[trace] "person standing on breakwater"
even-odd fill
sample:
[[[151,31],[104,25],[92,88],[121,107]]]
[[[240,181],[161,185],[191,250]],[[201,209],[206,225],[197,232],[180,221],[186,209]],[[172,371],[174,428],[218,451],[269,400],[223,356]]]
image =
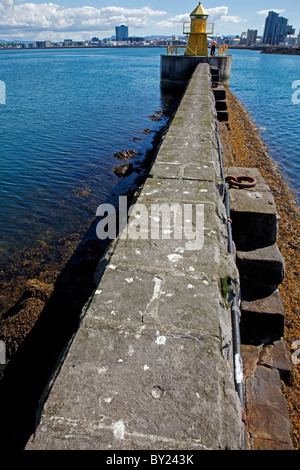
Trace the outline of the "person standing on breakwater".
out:
[[[216,41],[213,40],[211,44],[211,56],[215,56],[215,52],[217,44]]]

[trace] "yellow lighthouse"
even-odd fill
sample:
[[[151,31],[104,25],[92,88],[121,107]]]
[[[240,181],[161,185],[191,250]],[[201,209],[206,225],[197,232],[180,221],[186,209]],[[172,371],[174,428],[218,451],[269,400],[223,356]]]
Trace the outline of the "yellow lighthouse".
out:
[[[189,34],[189,39],[185,54],[185,55],[190,56],[208,56],[207,37],[208,34],[212,34],[214,30],[214,23],[206,23],[209,15],[202,5],[200,1],[199,4],[191,14],[191,23],[184,23],[184,34]]]

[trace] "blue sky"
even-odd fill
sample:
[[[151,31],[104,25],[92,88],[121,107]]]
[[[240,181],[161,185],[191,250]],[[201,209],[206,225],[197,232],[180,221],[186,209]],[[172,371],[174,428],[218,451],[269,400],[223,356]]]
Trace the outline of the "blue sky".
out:
[[[182,35],[182,23],[189,20],[189,14],[198,5],[198,0],[117,0],[113,1],[99,0],[52,0],[48,2],[44,0],[0,0],[0,39],[39,40],[62,40],[66,38],[71,38],[75,40],[89,39],[93,36],[104,37],[109,37],[114,34],[114,26],[121,24],[129,25],[129,34],[140,36],[156,34],[169,35]],[[248,29],[258,29],[259,35],[263,34],[265,19],[268,11],[273,10],[288,18],[298,34],[300,26],[300,15],[299,0],[253,0],[249,1],[233,0],[203,0],[203,5],[210,13],[209,21],[215,22],[215,33],[239,35]]]

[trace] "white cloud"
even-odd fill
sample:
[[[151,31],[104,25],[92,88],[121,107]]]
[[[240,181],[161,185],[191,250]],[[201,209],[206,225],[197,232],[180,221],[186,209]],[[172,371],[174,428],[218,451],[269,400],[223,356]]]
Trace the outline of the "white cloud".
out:
[[[69,8],[50,3],[37,4],[33,3],[22,3],[14,4],[13,0],[0,0],[0,37],[4,38],[15,37],[27,37],[31,39],[43,37],[45,39],[52,39],[64,37],[65,33],[77,33],[77,37],[81,36],[87,38],[93,33],[108,32],[113,33],[115,26],[123,23],[136,29],[149,27],[154,22],[154,18],[166,15],[165,11],[154,10],[149,7],[145,7],[138,9],[126,9],[121,7],[111,6],[98,9],[93,7],[88,6]]]
[[[181,25],[185,22],[189,22],[190,20],[190,15],[188,14],[183,14],[172,17],[168,19],[160,21],[155,24],[155,27],[160,28],[175,28]]]
[[[273,11],[277,13],[282,13],[286,11],[285,9],[280,10],[276,9],[272,9],[268,10],[261,10],[257,12],[257,14],[267,16],[269,12],[269,11]]]
[[[229,16],[223,16],[219,19],[223,22],[230,23],[246,23],[247,21],[247,20],[237,16],[233,16],[227,15]]]
[[[207,10],[208,14],[209,12],[209,17],[208,21],[212,22],[215,21],[219,20],[228,14],[228,12],[229,8],[226,6],[219,6],[221,7],[209,8]]]
[[[237,16],[231,16],[227,14],[229,9],[226,5],[213,8],[208,8],[206,9],[209,14],[208,22],[213,22],[220,21],[228,23],[244,23],[248,20],[246,20]],[[156,27],[163,28],[176,28],[183,24],[182,23],[190,21],[190,14],[186,14],[178,15],[159,22],[155,24]]]

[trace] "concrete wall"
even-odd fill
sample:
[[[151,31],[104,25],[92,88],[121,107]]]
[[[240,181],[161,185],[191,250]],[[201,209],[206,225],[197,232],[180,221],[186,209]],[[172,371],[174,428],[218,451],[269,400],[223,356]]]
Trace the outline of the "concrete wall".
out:
[[[186,450],[240,449],[242,440],[241,406],[236,393],[233,376],[231,319],[229,308],[231,294],[238,291],[238,274],[234,260],[227,250],[226,213],[221,196],[222,192],[209,68],[208,64],[200,64],[196,70],[169,129],[162,143],[148,179],[137,196],[135,208],[146,207],[150,215],[150,222],[156,220],[157,212],[150,214],[154,204],[176,204],[183,209],[188,204],[201,208],[204,236],[202,245],[193,250],[188,249],[187,240],[174,237],[175,224],[170,224],[170,239],[146,237],[135,239],[125,237],[125,232],[113,243],[103,258],[96,273],[97,289],[83,316],[80,327],[67,352],[43,406],[40,424],[27,445],[26,449],[47,449]],[[139,219],[132,214],[125,230],[132,229]],[[186,234],[186,238],[195,228],[196,219]],[[191,223],[190,215],[185,214],[185,224]]]
[[[220,71],[220,78],[221,82],[225,85],[229,85],[231,73],[232,61],[232,56],[228,55],[229,56],[219,56],[209,57],[209,64],[212,66],[217,67]]]
[[[196,68],[199,63],[207,63],[220,69],[220,78],[224,85],[228,85],[229,83],[231,72],[232,56],[199,57],[181,56],[161,55],[161,85],[162,89],[167,89],[171,90],[180,87],[185,87],[192,76]]]

